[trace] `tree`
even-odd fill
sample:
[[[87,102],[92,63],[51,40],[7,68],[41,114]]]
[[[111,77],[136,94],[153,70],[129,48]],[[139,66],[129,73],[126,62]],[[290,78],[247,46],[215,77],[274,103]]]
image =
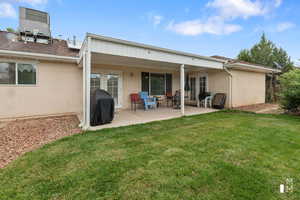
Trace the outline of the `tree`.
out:
[[[16,31],[12,28],[8,27],[7,29],[6,27],[7,32],[10,32],[15,33]]]
[[[298,69],[294,69],[280,76],[281,89],[280,93],[281,99],[281,104],[284,109],[290,111],[290,112],[299,113],[300,111],[300,70]]]
[[[294,65],[287,53],[286,51],[281,48],[275,48],[273,54],[274,59],[273,61],[278,64],[280,65],[278,66],[282,66],[282,72],[284,73],[289,71],[293,69],[294,67]]]
[[[274,68],[281,68],[283,72],[289,71],[289,70],[293,69],[294,64],[293,63],[285,50],[280,47],[278,47],[271,41],[267,39],[265,34],[263,33],[259,42],[259,43],[255,44],[250,50],[246,49],[241,50],[237,58],[244,61],[263,65]]]
[[[241,50],[237,57],[240,60],[253,63],[258,64],[277,69],[281,69],[283,73],[287,72],[293,69],[294,64],[293,63],[285,50],[280,47],[278,47],[271,41],[267,39],[265,34],[263,33],[259,42],[250,49],[245,49]],[[266,87],[267,87],[266,92],[266,102],[272,102],[277,101],[276,90],[278,86],[277,81],[277,75],[274,74],[270,76],[267,76]]]

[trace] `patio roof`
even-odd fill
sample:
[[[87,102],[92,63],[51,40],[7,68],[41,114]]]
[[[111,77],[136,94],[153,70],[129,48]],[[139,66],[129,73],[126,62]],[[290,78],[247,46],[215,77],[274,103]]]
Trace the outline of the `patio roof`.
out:
[[[178,51],[163,48],[129,41],[112,38],[88,33],[86,37],[91,39],[90,44],[90,50],[92,54],[92,62],[108,64],[128,64],[132,66],[154,66],[156,65],[170,67],[175,67],[177,68],[181,65],[206,68],[215,69],[223,69],[223,65],[224,61],[214,58]],[[85,41],[84,45],[88,44]]]

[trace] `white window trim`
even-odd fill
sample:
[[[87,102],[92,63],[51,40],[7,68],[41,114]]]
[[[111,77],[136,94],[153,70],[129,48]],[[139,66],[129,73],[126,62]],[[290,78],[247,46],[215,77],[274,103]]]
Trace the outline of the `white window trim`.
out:
[[[38,71],[37,62],[20,61],[19,61],[8,59],[2,60],[4,59],[0,59],[0,63],[14,63],[15,65],[15,83],[13,84],[0,84],[0,86],[26,86],[24,87],[29,86],[37,86],[38,84],[38,73],[39,75]],[[35,68],[36,74],[36,83],[34,84],[19,84],[18,81],[18,64],[26,64],[31,65]]]

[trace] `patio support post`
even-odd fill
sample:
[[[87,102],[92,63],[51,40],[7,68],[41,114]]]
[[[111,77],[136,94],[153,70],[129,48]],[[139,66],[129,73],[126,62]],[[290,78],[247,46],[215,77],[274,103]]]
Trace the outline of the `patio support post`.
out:
[[[83,128],[85,127],[86,119],[86,55],[84,50],[82,57],[83,69],[83,91],[82,96],[83,100],[82,117],[82,121],[80,126]]]
[[[184,89],[185,77],[185,66],[183,63],[180,67],[180,89],[181,99],[180,97],[181,101],[181,113],[184,117],[185,112],[185,108],[184,106],[185,102],[184,101],[185,93]]]
[[[86,54],[85,61],[85,78],[84,76],[85,82],[85,119],[85,124],[84,128],[85,130],[89,129],[90,125],[90,87],[91,69],[91,49],[90,51],[91,45],[91,39],[89,36],[87,39],[87,50],[85,56]]]

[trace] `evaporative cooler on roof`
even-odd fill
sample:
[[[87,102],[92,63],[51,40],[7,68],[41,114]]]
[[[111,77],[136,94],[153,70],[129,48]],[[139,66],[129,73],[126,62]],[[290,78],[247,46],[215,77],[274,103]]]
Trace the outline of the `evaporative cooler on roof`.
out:
[[[50,21],[50,17],[48,13],[28,8],[20,7],[19,14],[19,31],[20,35],[26,38],[27,37],[34,37],[35,40],[46,39],[50,40],[51,38]]]

